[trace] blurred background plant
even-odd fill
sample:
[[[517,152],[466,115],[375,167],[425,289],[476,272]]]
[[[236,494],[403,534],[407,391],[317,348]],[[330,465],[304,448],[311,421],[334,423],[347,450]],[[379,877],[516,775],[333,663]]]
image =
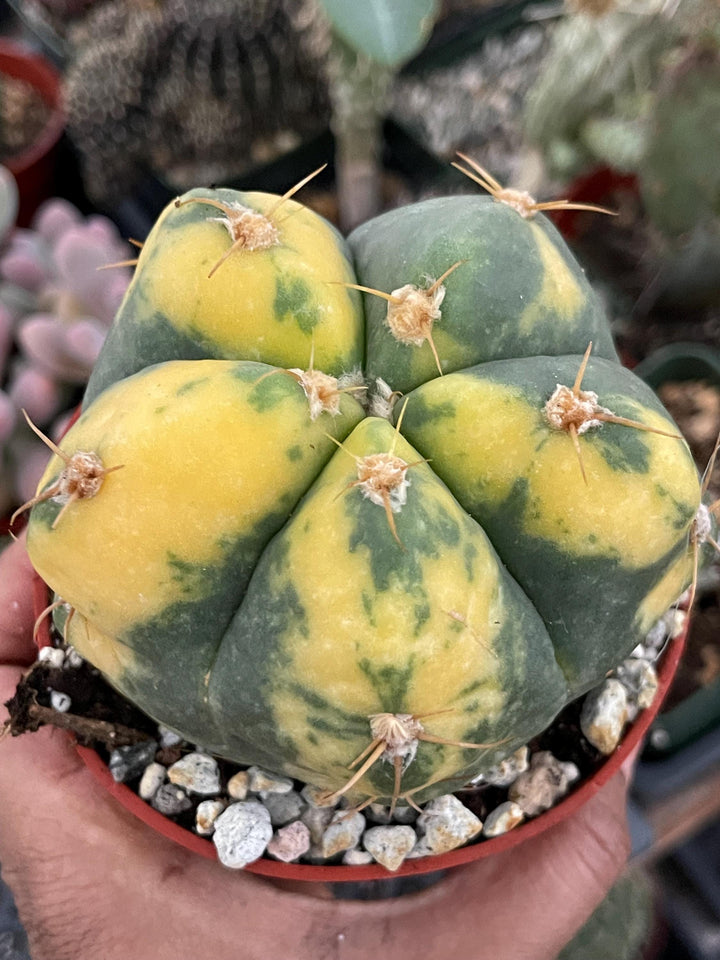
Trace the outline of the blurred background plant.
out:
[[[379,168],[382,156],[382,121],[389,108],[389,87],[399,67],[425,44],[440,8],[440,0],[273,0],[121,0],[15,0],[24,15],[66,65],[65,94],[69,135],[79,154],[85,188],[93,203],[109,210],[151,172],[177,193],[199,183],[228,183],[317,137],[331,124],[336,140],[337,188],[340,195],[340,218],[348,227],[380,210]]]
[[[440,11],[440,0],[366,0],[365,4],[351,0],[319,0],[331,24],[331,41],[329,61],[329,88],[332,105],[332,127],[335,138],[335,168],[340,222],[344,229],[350,229],[379,213],[381,206],[382,125],[390,107],[391,86],[399,68],[424,46]]]
[[[57,197],[40,206],[29,229],[14,229],[6,240],[0,254],[0,516],[32,496],[47,459],[47,448],[28,430],[21,412],[23,408],[40,429],[57,439],[74,408],[131,276],[125,267],[104,271],[97,268],[133,256],[110,220],[97,214],[84,218],[75,206]]]
[[[635,178],[641,209],[620,209],[626,220],[643,218],[642,230],[631,247],[641,284],[634,308],[639,315],[654,310],[703,309],[716,303],[720,292],[720,165],[716,162],[720,134],[720,9],[716,0],[574,0],[552,30],[550,48],[529,98],[525,117],[528,142],[542,153],[548,177],[563,183],[602,164]]]

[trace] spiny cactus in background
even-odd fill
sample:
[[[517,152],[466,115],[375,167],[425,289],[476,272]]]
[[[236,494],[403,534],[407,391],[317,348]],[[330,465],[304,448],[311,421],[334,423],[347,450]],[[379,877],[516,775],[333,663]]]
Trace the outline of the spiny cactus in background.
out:
[[[603,164],[636,175],[647,221],[643,250],[647,251],[647,271],[652,280],[644,299],[651,303],[704,307],[720,295],[720,171],[716,160],[720,114],[720,12],[716,0],[688,0],[670,5],[653,0],[616,5],[601,17],[583,13],[568,14],[558,26],[540,80],[529,100],[526,122],[528,140],[541,149],[550,173],[567,177]]]
[[[98,204],[106,204],[131,191],[141,172],[151,169],[181,190],[197,182],[229,181],[254,165],[283,152],[324,129],[329,117],[325,64],[329,40],[327,24],[311,0],[209,0],[201,4],[188,0],[167,0],[161,3],[120,0],[94,8],[71,35],[75,55],[66,77],[66,101],[69,134],[79,151],[88,193]]]
[[[77,402],[78,389],[85,384],[130,279],[129,270],[98,271],[100,267],[130,256],[113,223],[99,215],[84,219],[76,208],[62,199],[48,201],[37,213],[31,230],[15,230],[0,257],[0,515],[32,495],[47,458],[47,450],[27,429],[20,411],[24,409],[33,421],[55,435],[67,419],[63,414]]]
[[[21,3],[21,7],[35,6],[44,8],[50,13],[61,18],[70,18],[78,16],[84,12],[87,8],[93,4],[97,0],[30,0],[30,2]]]

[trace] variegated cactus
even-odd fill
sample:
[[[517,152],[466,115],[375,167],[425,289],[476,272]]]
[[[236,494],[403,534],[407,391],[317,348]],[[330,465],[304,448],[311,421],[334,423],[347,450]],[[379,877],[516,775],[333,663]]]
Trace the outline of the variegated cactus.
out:
[[[689,451],[651,390],[619,364],[600,304],[559,235],[530,198],[506,192],[477,168],[468,171],[495,195],[442,197],[387,213],[356,230],[346,242],[324,221],[288,197],[195,189],[165,210],[141,251],[137,270],[92,377],[82,415],[56,450],[32,504],[27,545],[34,565],[64,603],[55,614],[69,641],[131,699],[155,718],[224,757],[264,765],[353,800],[417,803],[468,781],[544,729],[563,706],[601,680],[688,585],[697,551],[700,483]]]

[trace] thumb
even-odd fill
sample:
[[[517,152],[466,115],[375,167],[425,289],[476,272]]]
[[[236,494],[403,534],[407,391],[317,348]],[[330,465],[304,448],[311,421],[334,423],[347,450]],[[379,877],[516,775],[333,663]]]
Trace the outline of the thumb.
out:
[[[32,639],[33,611],[33,581],[34,573],[25,548],[25,540],[24,535],[0,553],[0,609],[3,615],[0,624],[0,664],[29,665],[35,658],[36,651]]]

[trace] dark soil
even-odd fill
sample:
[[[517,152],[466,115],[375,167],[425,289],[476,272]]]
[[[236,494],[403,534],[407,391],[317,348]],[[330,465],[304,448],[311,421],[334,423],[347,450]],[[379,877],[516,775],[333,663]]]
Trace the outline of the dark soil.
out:
[[[50,115],[50,108],[33,86],[23,80],[5,75],[0,75],[0,163],[4,163],[28,149],[38,137],[48,122]]]
[[[136,743],[148,739],[156,729],[154,722],[117,693],[102,678],[99,672],[86,663],[74,669],[57,668],[38,661],[22,678],[13,697],[6,705],[10,715],[9,732],[14,736],[27,732],[34,732],[47,723],[73,731],[79,743],[89,746],[103,745],[110,748]],[[52,690],[67,694],[71,698],[73,713],[60,713],[51,707],[50,694]]]

